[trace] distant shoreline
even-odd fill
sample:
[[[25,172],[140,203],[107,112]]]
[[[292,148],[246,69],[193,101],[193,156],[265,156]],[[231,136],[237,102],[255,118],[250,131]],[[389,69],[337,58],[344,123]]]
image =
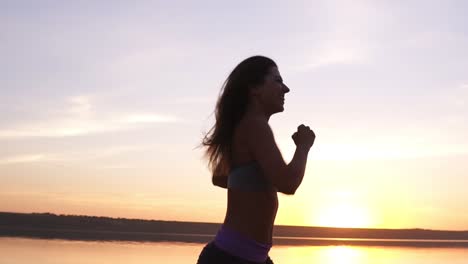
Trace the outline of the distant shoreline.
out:
[[[211,241],[214,237],[213,235],[179,234],[165,234],[155,233],[133,232],[97,231],[73,230],[51,229],[17,228],[6,227],[0,226],[0,237],[14,237],[38,239],[56,239],[78,241],[99,241],[103,242],[122,241],[145,242],[170,242],[193,243],[203,244]],[[337,246],[341,245],[354,246],[377,246],[410,247],[439,248],[468,248],[468,240],[393,240],[353,239],[314,238],[292,238],[274,237],[273,242],[274,246]]]
[[[49,214],[32,214],[4,213],[0,212],[0,237],[19,237],[45,239],[58,239],[92,241],[121,241],[156,242],[207,243],[213,239],[220,225],[213,223],[177,222],[168,221],[146,220],[85,216],[69,216]],[[275,226],[273,244],[278,246],[333,245],[378,246],[421,247],[459,247],[468,248],[468,231],[446,231],[415,229],[370,229],[348,228],[307,227],[289,226]]]

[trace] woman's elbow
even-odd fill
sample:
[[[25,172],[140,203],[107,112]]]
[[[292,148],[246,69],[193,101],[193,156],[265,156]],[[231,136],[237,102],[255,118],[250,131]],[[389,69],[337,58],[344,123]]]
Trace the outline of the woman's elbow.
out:
[[[212,176],[212,184],[219,187],[227,189],[227,177],[223,176]]]
[[[294,195],[295,193],[295,191],[282,191],[284,192],[280,192],[287,195]]]
[[[284,194],[289,195],[294,195],[297,189],[296,187],[292,186],[285,186],[281,188],[278,188],[278,191]]]

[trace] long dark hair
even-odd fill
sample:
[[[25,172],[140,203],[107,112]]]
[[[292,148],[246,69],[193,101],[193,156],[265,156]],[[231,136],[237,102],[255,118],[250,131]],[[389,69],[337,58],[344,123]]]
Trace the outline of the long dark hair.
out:
[[[231,166],[231,160],[232,140],[235,128],[245,113],[248,102],[248,97],[250,88],[263,83],[266,76],[271,68],[277,65],[272,59],[262,56],[253,56],[244,60],[235,67],[224,83],[217,101],[215,112],[216,121],[214,125],[204,137],[202,141],[202,146],[206,147],[205,158],[208,158],[208,166],[212,174],[212,180],[213,184],[221,187],[226,188],[227,184],[227,175]]]

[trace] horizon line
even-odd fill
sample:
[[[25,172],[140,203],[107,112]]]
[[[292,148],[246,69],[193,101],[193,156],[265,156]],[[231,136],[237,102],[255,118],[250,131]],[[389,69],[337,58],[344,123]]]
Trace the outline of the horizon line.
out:
[[[4,213],[17,214],[26,214],[24,215],[31,214],[29,215],[36,214],[46,214],[58,216],[66,216],[91,217],[106,218],[115,219],[147,221],[172,222],[185,223],[208,224],[223,224],[220,222],[206,222],[192,221],[170,220],[149,219],[139,218],[113,217],[109,216],[88,215],[72,214],[61,214],[49,212],[31,212],[27,213],[23,212],[14,212],[0,211],[0,214]],[[468,229],[464,230],[455,230],[433,229],[423,228],[419,227],[407,228],[386,228],[364,227],[346,227],[324,226],[314,226],[292,225],[279,225],[275,224],[274,226],[281,227],[291,227],[314,228],[322,228],[345,229],[352,229],[383,230],[418,230],[433,231],[456,232],[468,232]]]

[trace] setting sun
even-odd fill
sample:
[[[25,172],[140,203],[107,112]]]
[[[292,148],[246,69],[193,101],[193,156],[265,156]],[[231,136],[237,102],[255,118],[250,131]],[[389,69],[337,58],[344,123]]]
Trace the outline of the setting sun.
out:
[[[327,207],[322,208],[318,213],[318,221],[317,221],[320,226],[337,227],[354,228],[358,228],[371,226],[372,220],[368,211],[364,208],[358,205],[353,204],[349,202],[340,202],[340,203],[331,205]]]

